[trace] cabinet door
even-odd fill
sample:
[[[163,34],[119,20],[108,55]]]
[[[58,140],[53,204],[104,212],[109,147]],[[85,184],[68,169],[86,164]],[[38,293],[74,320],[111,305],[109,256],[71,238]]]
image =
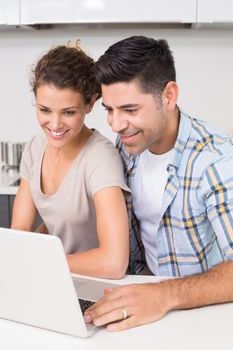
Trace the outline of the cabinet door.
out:
[[[19,4],[20,0],[0,0],[0,24],[9,24],[15,25],[19,24],[20,20],[19,21],[20,15],[20,13],[19,8],[20,8]]]
[[[197,22],[200,23],[216,23],[233,22],[233,1],[231,0],[198,0]]]
[[[196,0],[136,0],[130,0],[128,1],[122,0],[42,0],[38,1],[26,0],[21,0],[21,24],[28,24],[65,23],[155,23],[153,22],[162,23],[168,22],[175,23],[192,23],[196,22]]]
[[[9,228],[10,224],[9,206],[9,204],[8,195],[0,195],[0,227],[4,227]]]
[[[9,195],[9,214],[10,226],[11,224],[12,214],[14,201],[15,197],[15,195]]]

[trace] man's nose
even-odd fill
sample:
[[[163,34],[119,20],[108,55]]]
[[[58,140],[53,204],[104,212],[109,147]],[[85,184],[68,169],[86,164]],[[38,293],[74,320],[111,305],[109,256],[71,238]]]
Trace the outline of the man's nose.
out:
[[[128,122],[124,117],[124,116],[117,113],[113,113],[112,115],[108,117],[108,122],[111,127],[111,128],[113,132],[118,133],[127,128],[128,126]]]

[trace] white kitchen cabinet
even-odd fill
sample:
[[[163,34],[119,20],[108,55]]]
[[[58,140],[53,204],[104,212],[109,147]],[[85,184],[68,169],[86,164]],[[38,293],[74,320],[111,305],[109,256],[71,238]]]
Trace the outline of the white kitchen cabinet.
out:
[[[233,0],[196,0],[198,1],[197,12],[197,22],[200,23],[220,23],[229,22],[227,23],[233,22]]]
[[[20,22],[20,0],[0,0],[0,25],[8,24],[9,25],[18,25]]]
[[[33,0],[21,0],[21,25],[60,23],[155,23],[196,23],[196,0],[116,0]]]

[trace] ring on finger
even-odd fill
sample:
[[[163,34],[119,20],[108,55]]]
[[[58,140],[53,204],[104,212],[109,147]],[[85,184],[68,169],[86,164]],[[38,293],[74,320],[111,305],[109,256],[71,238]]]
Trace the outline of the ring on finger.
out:
[[[124,319],[128,318],[128,314],[126,310],[124,309],[122,309],[123,319],[126,320]]]

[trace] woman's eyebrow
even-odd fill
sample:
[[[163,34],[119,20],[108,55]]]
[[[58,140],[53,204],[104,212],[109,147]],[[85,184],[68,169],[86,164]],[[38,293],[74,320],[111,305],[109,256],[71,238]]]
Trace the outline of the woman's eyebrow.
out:
[[[62,108],[62,110],[77,109],[80,109],[80,107],[76,106],[72,106],[68,107]]]
[[[38,106],[49,109],[50,108],[46,106],[41,104],[37,103],[37,107]]]

